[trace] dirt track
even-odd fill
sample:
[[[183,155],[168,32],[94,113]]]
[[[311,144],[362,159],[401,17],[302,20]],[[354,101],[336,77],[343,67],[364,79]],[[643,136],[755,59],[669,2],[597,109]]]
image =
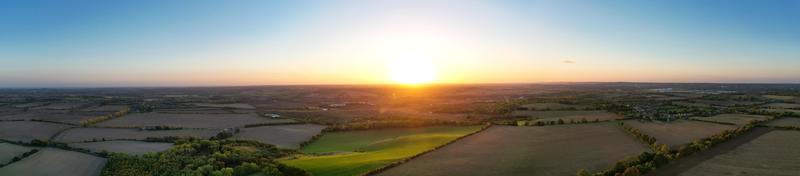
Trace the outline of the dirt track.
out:
[[[680,158],[671,162],[667,165],[647,174],[649,176],[673,176],[678,175],[705,161],[710,159],[718,155],[724,154],[735,149],[736,148],[741,145],[749,142],[771,131],[771,128],[761,128],[757,127],[750,132],[744,135],[736,137],[729,141],[725,142],[713,147],[709,150],[696,153],[684,158]]]

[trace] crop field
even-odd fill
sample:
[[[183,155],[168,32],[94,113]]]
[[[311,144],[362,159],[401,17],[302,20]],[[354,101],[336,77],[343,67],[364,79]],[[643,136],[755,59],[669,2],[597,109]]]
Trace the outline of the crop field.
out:
[[[154,113],[136,113],[98,123],[97,126],[108,127],[133,127],[156,126],[185,127],[183,128],[222,128],[241,127],[248,124],[273,123],[284,123],[295,122],[295,120],[289,119],[272,119],[259,116],[255,114],[176,114]]]
[[[589,121],[592,121],[596,119],[600,121],[617,119],[621,118],[621,117],[613,113],[602,111],[515,111],[511,114],[516,117],[523,116],[528,117],[536,119],[535,121],[556,121],[560,119],[567,121],[573,120],[578,121],[585,119]]]
[[[659,142],[667,145],[672,149],[676,149],[682,145],[690,143],[695,140],[707,137],[720,133],[725,130],[731,130],[736,128],[736,126],[702,122],[683,120],[678,120],[670,122],[654,121],[627,120],[623,123],[641,131],[646,134],[656,138]]]
[[[218,134],[219,130],[211,129],[191,129],[169,130],[144,131],[137,129],[114,128],[75,128],[63,132],[53,140],[68,143],[84,142],[95,141],[93,140],[101,141],[102,139],[109,140],[143,140],[149,137],[194,137],[207,139]]]
[[[37,176],[50,176],[54,175],[63,176],[95,176],[100,175],[101,171],[105,164],[106,159],[82,153],[50,148],[46,148],[24,159],[7,166],[0,168],[0,175],[14,175]]]
[[[732,151],[716,156],[699,164],[680,174],[680,175],[691,176],[697,175],[712,176],[735,175],[762,175],[785,176],[792,176],[800,174],[800,162],[797,161],[800,156],[800,141],[786,139],[800,139],[800,131],[794,131],[774,130],[736,148]]]
[[[800,116],[800,110],[786,109],[761,109],[769,112],[786,113],[786,112],[794,114],[796,116]]]
[[[249,104],[243,103],[237,103],[223,104],[203,103],[196,103],[193,105],[200,107],[204,107],[223,108],[244,109],[255,109],[255,107]]]
[[[771,108],[784,109],[793,109],[800,108],[800,104],[781,103],[771,103],[769,104],[763,105],[763,107]]]
[[[100,171],[105,167],[106,159],[82,153],[52,148],[44,148],[38,152],[22,160],[13,163],[13,164],[0,168],[0,175],[14,175],[37,176],[46,176],[50,175],[67,176],[87,176],[100,175]]]
[[[70,110],[75,109],[86,105],[89,103],[80,103],[74,102],[76,103],[54,103],[43,106],[31,108],[31,109],[36,110]]]
[[[300,144],[311,139],[314,136],[320,133],[326,126],[311,124],[299,124],[297,125],[287,125],[265,126],[249,128],[242,128],[240,132],[236,134],[233,138],[238,139],[242,139],[255,140],[263,143],[272,144],[282,148],[296,149],[300,147]]]
[[[708,100],[696,100],[697,103],[720,106],[746,106],[760,104],[765,102],[749,101],[728,101]]]
[[[75,112],[59,113],[37,112],[25,112],[27,113],[14,114],[12,115],[0,116],[0,120],[40,120],[58,122],[79,125],[81,121],[101,116],[110,115],[110,112]]]
[[[430,127],[406,129],[393,129],[338,132],[328,133],[309,145],[300,150],[304,152],[317,155],[300,156],[294,159],[282,161],[283,163],[310,171],[316,176],[345,175],[359,175],[418,154],[444,144],[459,137],[480,130],[480,126],[449,127],[444,126]]]
[[[99,152],[103,151],[139,155],[151,152],[158,152],[165,151],[173,147],[172,143],[143,142],[141,141],[104,141],[102,142],[97,142],[79,143],[69,144],[71,147],[87,149],[93,152]]]
[[[582,168],[591,172],[605,169],[612,166],[615,162],[629,156],[633,156],[649,150],[647,146],[641,143],[613,123],[594,123],[592,124],[545,126],[536,127],[494,126],[480,133],[465,138],[439,149],[416,158],[406,163],[390,169],[378,175],[412,175],[417,176],[440,175],[502,175],[506,176],[521,175],[573,175]]]
[[[771,99],[780,100],[793,100],[798,98],[799,97],[789,96],[773,95],[763,95],[763,97]]]
[[[102,106],[94,107],[81,110],[83,111],[102,112],[117,112],[126,109],[130,108],[129,107],[124,105],[104,105]]]
[[[768,123],[767,125],[772,126],[787,126],[800,127],[800,118],[782,118],[774,120],[773,120]]]
[[[28,142],[36,139],[44,141],[48,140],[54,135],[61,131],[73,127],[68,125],[52,123],[41,122],[25,121],[8,121],[4,122],[0,122],[0,139],[11,141],[17,141]]]
[[[576,109],[580,109],[587,108],[584,106],[575,105],[571,105],[556,103],[535,103],[531,104],[527,104],[519,107],[525,108],[528,110],[561,110]]]
[[[9,162],[15,157],[22,155],[24,153],[28,152],[33,149],[35,149],[33,147],[29,147],[7,143],[0,143],[0,164],[5,164]]]
[[[729,123],[731,123],[739,125],[744,125],[754,120],[765,120],[769,118],[770,117],[759,115],[755,115],[735,114],[723,114],[719,115],[710,117],[692,117],[695,119],[711,121]]]

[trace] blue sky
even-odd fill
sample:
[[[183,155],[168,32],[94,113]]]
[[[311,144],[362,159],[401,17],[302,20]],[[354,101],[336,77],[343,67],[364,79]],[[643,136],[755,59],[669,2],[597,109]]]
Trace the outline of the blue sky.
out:
[[[76,1],[12,1],[0,1],[0,87],[173,86],[291,84],[341,84],[386,83],[387,64],[410,58],[421,59],[436,65],[442,83],[604,81],[688,82],[766,82],[799,83],[800,77],[800,1],[708,1],[635,1],[621,0],[599,1],[287,1],[123,1],[80,0]]]

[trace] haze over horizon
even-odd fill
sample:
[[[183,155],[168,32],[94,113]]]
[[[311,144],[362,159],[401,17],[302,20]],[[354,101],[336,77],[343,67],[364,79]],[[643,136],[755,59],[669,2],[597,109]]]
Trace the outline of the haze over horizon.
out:
[[[53,0],[17,1],[0,1],[0,87],[108,87],[131,86],[213,86],[311,84],[372,84],[485,83],[586,82],[700,82],[723,83],[800,83],[800,1],[615,1],[257,1],[57,1]]]

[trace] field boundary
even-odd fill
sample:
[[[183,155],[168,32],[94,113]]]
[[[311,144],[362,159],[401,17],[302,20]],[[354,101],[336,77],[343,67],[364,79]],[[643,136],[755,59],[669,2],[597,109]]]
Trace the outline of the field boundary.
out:
[[[39,150],[35,148],[30,150],[29,151],[24,153],[20,155],[15,156],[12,160],[6,163],[0,163],[0,168],[10,165],[14,163],[22,160],[30,156],[39,152]]]
[[[373,170],[363,174],[360,175],[362,176],[370,176],[378,174],[383,172],[387,170],[398,166],[418,157],[422,156],[428,153],[432,152],[449,145],[462,139],[479,133],[493,126],[492,123],[488,123],[482,127],[474,132],[461,136],[448,142],[444,144],[428,150],[417,154],[399,161],[397,161],[379,168]]]
[[[656,172],[652,172],[647,176],[670,176],[677,175],[699,164],[716,156],[727,153],[744,144],[772,131],[770,128],[755,128],[747,133],[736,137],[732,139],[719,144],[710,149],[687,156],[676,158],[669,163],[657,169]]]
[[[712,123],[726,125],[731,125],[738,126],[738,124],[727,122],[721,122],[717,121],[705,120],[693,118],[686,118],[689,120],[703,122],[708,123]]]

